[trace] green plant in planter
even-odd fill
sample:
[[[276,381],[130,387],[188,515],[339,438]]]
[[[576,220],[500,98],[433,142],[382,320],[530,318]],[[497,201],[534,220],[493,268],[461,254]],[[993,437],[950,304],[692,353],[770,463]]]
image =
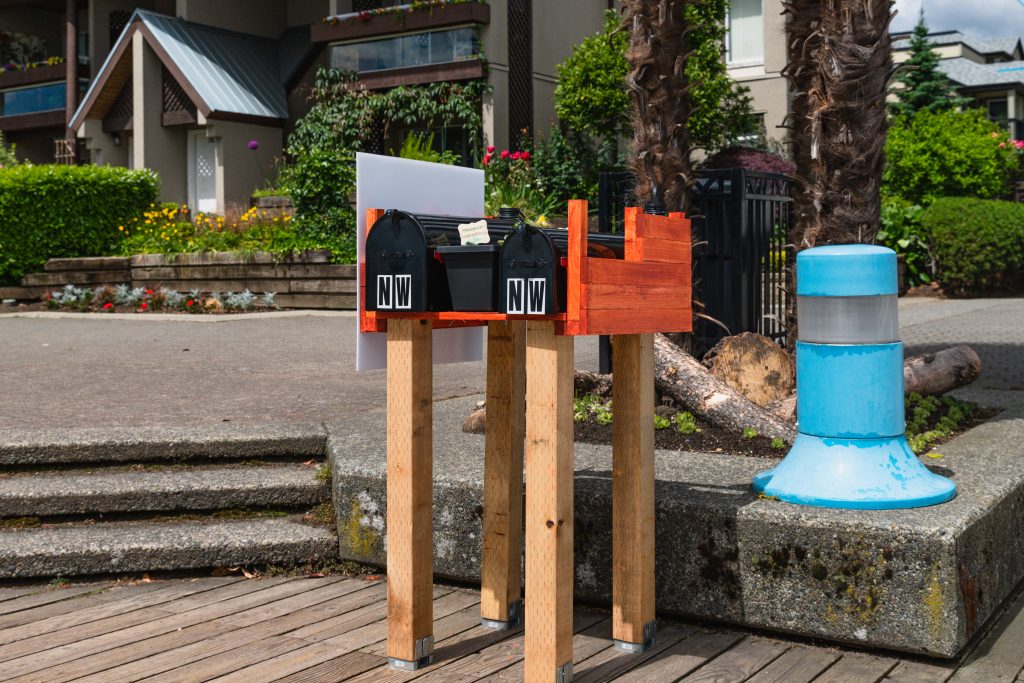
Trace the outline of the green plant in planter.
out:
[[[449,150],[438,152],[433,147],[434,137],[433,133],[408,132],[405,137],[401,148],[398,153],[401,158],[453,165],[459,163],[459,156]]]
[[[743,439],[751,440],[759,436],[759,432],[755,429],[751,427],[743,428],[742,435]]]
[[[690,434],[697,433],[701,431],[697,424],[693,414],[687,411],[682,411],[677,413],[672,417],[672,421],[675,425],[678,432],[682,434]]]
[[[656,414],[653,419],[655,430],[662,430],[669,427],[671,424],[671,420],[662,416]]]

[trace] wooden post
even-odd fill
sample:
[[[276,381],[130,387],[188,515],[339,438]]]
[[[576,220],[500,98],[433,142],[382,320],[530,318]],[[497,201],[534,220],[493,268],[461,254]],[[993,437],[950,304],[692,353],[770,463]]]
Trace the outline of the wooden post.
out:
[[[523,511],[523,474],[525,427],[525,363],[526,323],[521,321],[493,321],[488,324],[485,457],[484,465],[483,548],[481,584],[481,619],[485,626],[501,629],[513,628],[521,624],[523,603],[521,598]]]
[[[613,573],[613,638],[617,648],[632,652],[644,652],[652,646],[655,632],[655,533],[654,474],[654,344],[652,334],[627,334],[613,337],[613,505],[612,555]]]
[[[388,632],[387,653],[392,667],[413,670],[431,663],[433,648],[432,623],[432,342],[430,321],[396,319],[388,321],[387,340],[387,512]]]
[[[573,579],[573,337],[556,335],[554,322],[531,320],[528,324],[526,358],[527,373],[526,428],[526,600],[525,679],[528,683],[571,680],[572,661]]]

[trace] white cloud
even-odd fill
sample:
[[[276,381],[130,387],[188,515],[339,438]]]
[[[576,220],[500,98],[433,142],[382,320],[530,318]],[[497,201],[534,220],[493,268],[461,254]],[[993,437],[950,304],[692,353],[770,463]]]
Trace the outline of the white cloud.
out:
[[[959,30],[967,34],[983,38],[1018,36],[1024,31],[1024,0],[987,0],[979,1],[949,0],[896,0],[895,8],[899,11],[892,25],[892,31],[910,31],[916,23],[923,1],[924,5],[926,23],[932,32]]]

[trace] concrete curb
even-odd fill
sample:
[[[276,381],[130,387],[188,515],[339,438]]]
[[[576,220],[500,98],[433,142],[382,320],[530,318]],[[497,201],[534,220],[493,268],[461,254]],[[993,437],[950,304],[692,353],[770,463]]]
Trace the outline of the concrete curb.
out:
[[[304,457],[324,455],[326,446],[326,430],[319,424],[265,423],[258,426],[226,424],[198,425],[183,427],[53,429],[47,430],[9,429],[0,431],[0,465],[30,465],[41,466],[72,463],[129,462],[160,460],[225,459],[255,459],[271,457]]]
[[[942,447],[943,458],[926,462],[957,480],[959,496],[945,505],[913,510],[855,512],[805,507],[756,498],[751,489],[751,476],[773,465],[769,459],[659,451],[657,455],[657,593],[659,611],[705,620],[721,621],[860,645],[954,658],[997,610],[1024,576],[1024,409],[1018,397],[1015,407]],[[434,569],[440,575],[468,581],[480,580],[483,437],[459,433],[457,424],[472,402],[455,400],[435,405],[434,482]],[[334,493],[342,558],[378,565],[386,563],[385,447],[383,441],[332,430],[328,448],[334,474]],[[575,588],[578,598],[608,603],[610,599],[611,456],[609,447],[575,444]],[[371,418],[383,429],[382,414]]]

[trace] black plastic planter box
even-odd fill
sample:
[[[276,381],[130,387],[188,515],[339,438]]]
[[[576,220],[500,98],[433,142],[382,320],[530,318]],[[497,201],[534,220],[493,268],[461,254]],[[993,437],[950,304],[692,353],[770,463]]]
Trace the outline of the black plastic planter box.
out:
[[[444,261],[453,310],[460,311],[497,311],[498,245],[486,244],[484,245],[440,246],[436,249]]]

